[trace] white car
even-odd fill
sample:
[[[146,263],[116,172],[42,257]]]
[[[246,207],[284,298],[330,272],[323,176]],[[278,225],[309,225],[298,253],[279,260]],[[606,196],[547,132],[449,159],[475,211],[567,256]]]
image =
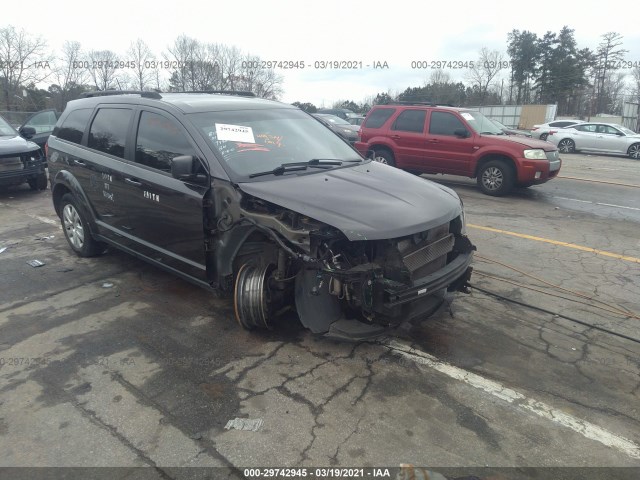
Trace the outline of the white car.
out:
[[[533,125],[531,132],[533,138],[537,138],[541,140],[547,140],[547,138],[549,131],[560,128],[563,128],[586,122],[582,120],[572,119],[565,119],[563,120],[558,120],[542,124],[537,125]]]
[[[549,131],[547,141],[557,145],[559,151],[563,153],[571,153],[584,150],[601,153],[622,154],[635,159],[640,159],[640,135],[625,127],[616,124],[594,123],[583,123],[573,126]]]

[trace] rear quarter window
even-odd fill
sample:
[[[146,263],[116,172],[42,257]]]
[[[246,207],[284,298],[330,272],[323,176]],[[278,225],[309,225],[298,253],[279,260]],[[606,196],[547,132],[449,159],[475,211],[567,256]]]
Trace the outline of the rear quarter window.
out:
[[[90,129],[88,143],[88,147],[92,148],[117,157],[124,158],[126,144],[126,140],[129,129],[129,124],[132,117],[132,110],[121,108],[101,108],[96,115]]]
[[[57,126],[54,128],[53,135],[60,139],[62,139],[73,143],[80,144],[85,130],[93,109],[89,108],[87,109],[79,109],[71,112],[59,127]]]
[[[363,126],[366,128],[378,128],[382,127],[387,120],[392,116],[396,109],[390,108],[381,108],[373,111],[369,114],[365,121]]]

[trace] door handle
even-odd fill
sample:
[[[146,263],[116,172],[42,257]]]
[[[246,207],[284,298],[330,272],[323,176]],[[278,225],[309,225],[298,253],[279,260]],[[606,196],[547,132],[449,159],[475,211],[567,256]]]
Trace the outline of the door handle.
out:
[[[402,137],[399,135],[391,135],[390,137],[394,139],[399,139]]]
[[[437,139],[430,139],[428,140],[427,141],[427,142],[432,143],[439,143],[441,142]]]
[[[125,183],[136,186],[140,186],[143,184],[135,178],[133,178],[125,177],[124,179]]]
[[[85,162],[80,160],[74,159],[74,164],[81,166],[85,166],[86,165]]]

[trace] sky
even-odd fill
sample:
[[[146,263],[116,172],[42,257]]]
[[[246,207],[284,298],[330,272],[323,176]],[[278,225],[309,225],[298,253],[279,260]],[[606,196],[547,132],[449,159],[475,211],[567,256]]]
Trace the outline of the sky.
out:
[[[514,29],[534,31],[540,37],[547,31],[558,32],[565,24],[574,30],[578,47],[596,49],[602,34],[612,31],[622,34],[628,61],[640,62],[640,32],[634,19],[639,11],[635,1],[621,0],[609,4],[587,0],[579,2],[553,1],[520,2],[506,1],[483,2],[467,0],[443,2],[422,2],[418,0],[322,0],[315,2],[284,0],[248,0],[196,2],[178,2],[115,0],[104,2],[61,0],[54,2],[31,0],[28,8],[4,7],[0,20],[0,28],[10,25],[42,37],[53,52],[60,52],[65,40],[79,41],[85,50],[112,50],[123,57],[133,40],[141,37],[158,57],[180,35],[185,34],[202,42],[226,44],[270,61],[305,61],[305,69],[277,71],[284,77],[282,100],[289,103],[297,101],[327,106],[338,100],[360,101],[379,92],[402,91],[409,86],[421,86],[430,76],[432,69],[412,68],[412,62],[450,61],[455,62],[476,61],[482,47],[504,52],[506,61],[507,34]],[[314,68],[316,62],[335,60],[351,61],[364,66],[360,69],[346,70]],[[464,80],[465,69],[445,69],[454,80]],[[373,69],[374,62],[387,63],[388,69]]]

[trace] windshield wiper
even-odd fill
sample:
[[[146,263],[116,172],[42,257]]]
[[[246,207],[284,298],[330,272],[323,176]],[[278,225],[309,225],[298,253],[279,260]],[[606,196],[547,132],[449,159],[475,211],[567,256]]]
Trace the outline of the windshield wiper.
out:
[[[249,175],[249,178],[253,178],[268,175],[282,175],[287,172],[300,171],[305,170],[310,167],[313,168],[329,168],[333,165],[341,165],[343,160],[325,159],[313,159],[307,162],[297,162],[285,163],[269,171],[254,173]]]

